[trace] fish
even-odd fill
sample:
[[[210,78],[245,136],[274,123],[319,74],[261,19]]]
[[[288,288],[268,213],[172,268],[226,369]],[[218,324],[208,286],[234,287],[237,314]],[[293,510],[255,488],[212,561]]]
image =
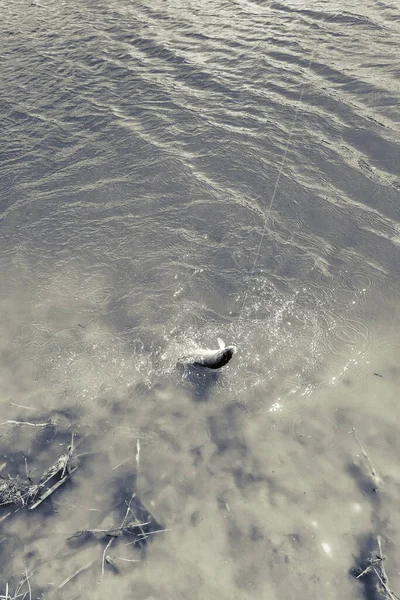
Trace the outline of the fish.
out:
[[[195,367],[205,367],[209,369],[219,369],[227,364],[231,359],[236,351],[236,345],[226,345],[221,338],[217,338],[218,342],[218,349],[206,349],[198,348],[191,354],[178,360],[178,364],[184,364]]]

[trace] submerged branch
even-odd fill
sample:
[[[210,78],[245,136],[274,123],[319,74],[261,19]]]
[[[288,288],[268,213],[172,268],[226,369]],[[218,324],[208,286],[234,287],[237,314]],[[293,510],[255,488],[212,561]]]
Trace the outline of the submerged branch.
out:
[[[43,474],[38,483],[33,482],[28,475],[26,461],[25,466],[27,476],[26,480],[18,475],[5,477],[0,474],[0,506],[5,505],[13,505],[27,508],[32,511],[37,507],[56,490],[65,483],[78,466],[77,459],[74,454],[74,437],[72,433],[71,443],[68,447],[67,451],[58,458],[56,462],[47,469]]]
[[[364,457],[369,467],[371,477],[373,481],[375,488],[377,490],[382,482],[382,481],[378,474],[377,473],[368,455],[363,446],[357,437],[355,429],[353,425],[352,429],[352,433],[354,438],[359,446]]]
[[[373,584],[377,592],[381,594],[386,598],[390,600],[399,600],[399,598],[390,588],[384,565],[385,558],[382,552],[382,541],[379,535],[377,537],[377,548],[378,552],[374,552],[373,555],[366,560],[366,565],[360,573],[356,575],[356,579],[360,579],[368,574],[374,574],[376,578],[373,582]]]

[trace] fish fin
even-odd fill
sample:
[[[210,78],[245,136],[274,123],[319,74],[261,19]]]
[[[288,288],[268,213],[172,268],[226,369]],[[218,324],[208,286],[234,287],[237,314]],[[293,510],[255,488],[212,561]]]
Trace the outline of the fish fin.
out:
[[[225,348],[225,344],[223,340],[221,338],[217,338],[219,347],[221,350]]]

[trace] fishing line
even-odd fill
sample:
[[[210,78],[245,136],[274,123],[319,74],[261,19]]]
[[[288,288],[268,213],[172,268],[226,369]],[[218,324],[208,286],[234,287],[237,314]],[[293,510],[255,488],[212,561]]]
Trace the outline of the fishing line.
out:
[[[290,146],[297,120],[300,106],[304,95],[305,87],[307,82],[305,80],[301,87],[300,94],[294,116],[292,121],[277,177],[270,202],[264,222],[264,224],[250,275],[243,302],[239,314],[239,320],[241,320],[243,316],[243,311],[247,300],[248,294],[255,270],[263,241],[267,228],[270,215],[278,189],[281,177],[285,166],[289,148]],[[318,42],[316,41],[311,55],[307,65],[306,70],[309,70],[314,59],[318,46]],[[327,23],[335,18],[341,12],[337,12],[324,23]]]

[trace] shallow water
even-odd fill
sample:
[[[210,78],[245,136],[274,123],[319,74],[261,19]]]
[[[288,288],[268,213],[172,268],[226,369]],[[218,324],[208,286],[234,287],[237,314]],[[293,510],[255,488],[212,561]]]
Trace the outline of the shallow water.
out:
[[[400,528],[397,508],[400,500],[398,387],[399,383],[400,218],[399,79],[400,10],[397,3],[367,0],[355,9],[345,2],[257,1],[165,1],[0,1],[0,69],[2,132],[0,175],[1,345],[1,474],[40,476],[74,438],[83,459],[69,481],[34,511],[2,509],[0,595],[13,590],[28,574],[33,598],[119,598],[230,599],[376,598],[369,581],[356,580],[350,571],[366,558],[377,535],[382,536],[390,585],[399,595],[398,551]],[[154,530],[145,547],[118,539],[108,548],[116,569],[107,564],[101,574],[104,543],[79,544],[67,539],[79,530],[118,526],[134,491],[136,510],[152,513]],[[218,373],[183,373],[175,368],[177,358],[197,344],[214,347],[218,336],[239,347],[230,364]],[[352,433],[353,426],[381,481],[376,493],[370,466]],[[63,585],[79,568],[88,566]]]

